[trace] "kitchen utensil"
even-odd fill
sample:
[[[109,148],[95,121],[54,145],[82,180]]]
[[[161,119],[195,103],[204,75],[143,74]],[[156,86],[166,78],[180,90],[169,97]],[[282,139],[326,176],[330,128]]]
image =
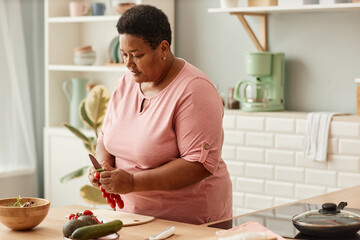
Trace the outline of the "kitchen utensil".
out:
[[[354,213],[343,210],[347,203],[342,201],[337,207],[335,203],[325,203],[322,205],[322,209],[309,211],[301,214],[296,215],[291,219],[294,225],[302,234],[320,237],[341,237],[350,236],[356,234],[360,229],[360,215],[354,214]]]
[[[161,232],[155,236],[150,237],[149,240],[156,240],[165,239],[171,236],[175,233],[175,227],[173,226],[171,227],[170,227]]]
[[[45,199],[28,197],[21,197],[21,203],[29,202],[33,201],[35,205],[28,207],[9,207],[10,204],[14,204],[17,200],[16,198],[8,198],[0,200],[0,222],[9,228],[15,230],[30,230],[38,225],[44,220],[48,213],[50,205],[49,201]]]
[[[156,217],[136,214],[123,212],[110,210],[104,209],[97,209],[92,211],[96,216],[100,216],[110,221],[110,220],[114,220],[119,219],[123,222],[123,226],[131,226],[143,224],[153,221]]]
[[[102,167],[99,163],[95,157],[96,156],[94,156],[91,154],[89,154],[89,157],[93,165],[96,170],[101,169],[102,169]]]
[[[246,73],[256,78],[255,80],[249,81],[242,80],[237,84],[234,95],[235,99],[241,102],[241,110],[252,112],[259,111],[279,111],[284,110],[284,53],[256,52],[246,54]]]
[[[63,90],[64,93],[68,100],[70,105],[69,114],[70,115],[69,120],[70,124],[74,127],[79,128],[83,127],[83,123],[80,118],[79,113],[79,107],[80,103],[86,96],[86,85],[88,81],[87,79],[77,78],[72,78],[65,81],[64,82],[62,86]]]

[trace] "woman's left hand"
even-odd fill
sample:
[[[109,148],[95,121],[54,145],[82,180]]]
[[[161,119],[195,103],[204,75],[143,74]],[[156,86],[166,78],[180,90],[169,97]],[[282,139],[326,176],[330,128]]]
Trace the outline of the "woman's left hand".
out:
[[[120,194],[124,194],[132,192],[134,187],[134,182],[133,175],[121,169],[118,169],[114,168],[106,162],[104,162],[103,167],[107,170],[100,173],[100,182],[104,190],[109,193]]]

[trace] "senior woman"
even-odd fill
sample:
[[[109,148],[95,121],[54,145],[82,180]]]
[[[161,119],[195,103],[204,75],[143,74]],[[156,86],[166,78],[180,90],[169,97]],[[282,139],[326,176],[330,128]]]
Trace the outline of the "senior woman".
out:
[[[221,99],[216,89],[205,74],[184,60],[174,57],[170,49],[171,41],[171,29],[167,16],[160,10],[150,5],[138,5],[123,13],[117,24],[120,41],[120,47],[126,67],[130,70],[119,80],[115,86],[98,139],[96,154],[98,159],[107,171],[101,173],[99,181],[94,179],[95,168],[90,168],[89,179],[94,186],[99,187],[99,182],[108,193],[120,193],[126,206],[120,211],[153,216],[163,219],[199,224],[232,217],[232,190],[230,178],[225,164],[221,157],[223,138],[222,119],[224,110]]]

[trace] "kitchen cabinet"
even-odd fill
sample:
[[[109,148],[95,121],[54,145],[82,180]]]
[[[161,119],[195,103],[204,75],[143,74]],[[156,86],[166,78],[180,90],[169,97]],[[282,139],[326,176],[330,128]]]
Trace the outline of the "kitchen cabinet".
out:
[[[212,8],[208,9],[208,13],[227,13],[231,15],[236,15],[258,51],[268,51],[268,45],[267,36],[268,32],[267,27],[267,16],[270,14],[293,13],[319,12],[342,11],[360,10],[360,3],[342,3],[340,4],[314,4],[294,6],[277,6],[255,7],[228,8]],[[255,16],[259,17],[260,31],[259,35],[257,37],[245,18],[245,16]]]
[[[117,35],[116,24],[120,16],[112,10],[111,1],[105,0],[98,0],[106,4],[105,16],[89,16],[91,15],[73,17],[69,17],[69,3],[73,0],[45,0],[44,20],[45,24],[45,117],[44,144],[44,167],[45,197],[51,201],[53,206],[59,206],[71,203],[85,204],[80,198],[67,199],[66,192],[78,191],[83,184],[83,181],[74,181],[65,187],[59,184],[60,177],[88,163],[87,159],[80,162],[87,154],[80,140],[71,134],[61,124],[69,122],[69,103],[62,89],[63,82],[71,78],[87,78],[89,83],[105,85],[111,93],[116,82],[127,70],[125,66],[120,64],[114,65],[109,65],[109,46],[111,42]],[[73,65],[73,49],[78,47],[91,45],[96,54],[96,62],[92,65]],[[142,3],[156,6],[166,13],[173,30],[175,17],[174,0],[143,0]],[[92,0],[83,0],[90,7]]]

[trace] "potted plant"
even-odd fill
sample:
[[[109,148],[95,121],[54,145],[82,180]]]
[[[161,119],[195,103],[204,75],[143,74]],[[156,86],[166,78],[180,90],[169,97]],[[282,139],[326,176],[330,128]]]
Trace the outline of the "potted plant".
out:
[[[85,99],[82,100],[79,107],[79,111],[80,117],[82,121],[87,127],[93,130],[95,136],[87,136],[79,129],[66,123],[63,123],[64,126],[72,132],[72,133],[83,141],[84,146],[91,154],[96,155],[96,149],[98,134],[98,132],[102,125],[105,115],[108,103],[110,99],[110,95],[108,91],[105,86],[101,85],[97,85],[93,87],[87,95]],[[90,185],[86,185],[80,188],[80,193],[81,197],[88,203],[97,205],[100,204],[107,204],[106,200],[102,196],[100,190]],[[77,178],[87,174],[90,166],[85,166],[62,177],[60,180],[63,184],[75,178]]]

